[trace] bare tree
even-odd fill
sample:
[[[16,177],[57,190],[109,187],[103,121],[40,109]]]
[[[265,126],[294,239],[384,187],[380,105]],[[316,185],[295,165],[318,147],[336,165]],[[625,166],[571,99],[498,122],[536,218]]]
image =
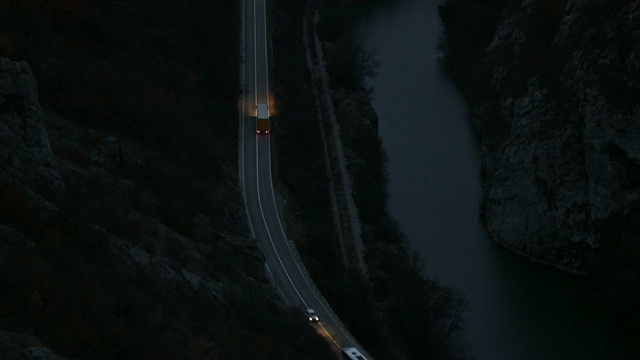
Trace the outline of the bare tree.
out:
[[[329,67],[337,86],[342,88],[370,93],[373,91],[366,83],[367,78],[374,78],[377,74],[377,69],[380,63],[375,59],[376,51],[367,42],[364,36],[353,29],[341,37],[333,46],[329,45],[329,53],[332,58],[329,62]]]

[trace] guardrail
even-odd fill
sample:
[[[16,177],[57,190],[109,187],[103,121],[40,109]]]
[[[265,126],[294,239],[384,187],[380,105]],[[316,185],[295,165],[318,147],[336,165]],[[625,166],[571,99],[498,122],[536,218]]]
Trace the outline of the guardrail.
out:
[[[311,4],[317,5],[317,0],[310,0],[307,7],[307,12],[303,21],[303,37],[307,54],[307,60],[312,80],[312,86],[321,123],[329,165],[330,174],[333,180],[333,189],[335,194],[340,225],[337,231],[342,231],[343,239],[343,245],[347,266],[357,269],[365,276],[367,276],[367,267],[364,262],[363,255],[356,247],[356,241],[361,242],[361,238],[354,233],[352,226],[352,219],[349,207],[356,208],[345,189],[343,174],[344,168],[340,163],[338,148],[341,135],[335,131],[333,124],[336,117],[332,99],[327,82],[328,77],[324,68],[322,48],[314,28],[314,23],[316,16],[316,11]],[[371,314],[384,337],[390,340],[392,339],[388,321],[381,312],[377,311]],[[403,360],[404,356],[395,344],[391,343],[390,348],[395,358]],[[367,358],[371,358],[356,341],[350,338]],[[318,291],[313,285],[314,291]]]
[[[333,192],[335,196],[338,219],[337,229],[342,240],[342,244],[345,266],[358,270],[361,274],[366,275],[367,271],[362,254],[356,246],[356,242],[361,240],[354,230],[353,220],[356,216],[354,206],[350,206],[350,194],[346,185],[348,179],[344,178],[344,167],[341,163],[341,153],[338,148],[339,131],[334,127],[333,120],[335,118],[332,99],[325,80],[326,76],[323,70],[322,57],[313,27],[313,16],[310,5],[303,21],[303,31],[308,64],[311,73],[312,87],[315,96],[319,119],[321,124],[328,161],[328,167],[330,174]]]
[[[312,86],[322,129],[332,185],[336,200],[336,205],[338,216],[338,230],[340,234],[344,251],[345,265],[363,272],[362,260],[355,247],[355,239],[344,181],[337,147],[335,130],[331,121],[333,114],[332,101],[324,83],[324,75],[320,68],[322,58],[317,52],[315,34],[313,23],[308,20],[312,18],[311,8],[309,5],[303,23],[303,38],[307,55],[308,68],[311,72]],[[347,329],[331,308],[315,285],[305,267],[301,266],[302,273],[309,281],[310,286],[319,300],[329,312],[331,317],[342,329]],[[348,331],[344,331],[350,342],[360,350],[367,359],[373,359]],[[287,242],[291,252],[299,263],[304,264],[294,244]],[[324,94],[324,101],[317,101],[321,98],[319,94]],[[321,91],[324,84],[326,91]]]

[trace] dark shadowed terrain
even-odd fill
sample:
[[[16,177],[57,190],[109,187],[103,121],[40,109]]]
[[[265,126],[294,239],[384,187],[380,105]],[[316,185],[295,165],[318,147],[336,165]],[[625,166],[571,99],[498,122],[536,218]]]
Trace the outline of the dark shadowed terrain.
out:
[[[50,349],[54,353],[69,358],[327,358],[332,356],[323,340],[297,315],[284,310],[264,275],[263,257],[249,238],[237,181],[237,99],[239,95],[239,1],[29,1],[0,1],[0,290],[0,358],[34,358]]]
[[[440,7],[440,14],[446,29],[442,46],[448,68],[468,97],[472,119],[481,136],[483,169],[483,218],[494,240],[517,253],[538,262],[587,276],[595,285],[584,295],[601,299],[604,306],[618,310],[620,327],[630,339],[637,338],[640,315],[636,304],[640,301],[640,122],[640,108],[638,104],[640,64],[638,48],[632,45],[640,39],[637,19],[640,3],[636,1],[478,1],[450,0]]]

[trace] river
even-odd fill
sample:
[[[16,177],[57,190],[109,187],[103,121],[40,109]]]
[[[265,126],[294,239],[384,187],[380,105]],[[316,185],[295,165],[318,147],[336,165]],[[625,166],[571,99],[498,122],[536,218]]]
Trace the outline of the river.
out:
[[[376,78],[369,82],[375,88],[374,105],[380,121],[380,133],[390,160],[390,210],[409,239],[412,247],[420,251],[426,274],[464,293],[469,301],[470,307],[466,336],[470,355],[479,359],[572,358],[613,358],[623,345],[619,339],[625,335],[615,335],[616,323],[582,290],[581,279],[525,260],[500,247],[490,239],[479,217],[479,206],[481,195],[480,162],[473,129],[468,118],[467,105],[451,81],[443,72],[438,59],[437,43],[441,29],[435,0],[401,0],[381,8],[370,14],[362,26],[363,33],[377,52],[377,59],[381,65]]]

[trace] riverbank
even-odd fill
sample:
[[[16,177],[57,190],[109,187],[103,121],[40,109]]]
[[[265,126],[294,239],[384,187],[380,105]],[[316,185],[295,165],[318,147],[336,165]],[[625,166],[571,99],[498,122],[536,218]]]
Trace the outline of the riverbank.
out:
[[[331,82],[333,97],[350,174],[352,178],[354,199],[359,211],[371,282],[371,289],[375,306],[383,316],[394,337],[394,341],[410,358],[433,357],[454,357],[463,356],[464,350],[461,337],[465,317],[466,301],[460,293],[423,276],[421,272],[422,264],[394,219],[389,215],[388,186],[388,159],[378,132],[378,119],[372,104],[372,90],[367,84],[367,80],[376,75],[377,65],[375,53],[352,25],[359,20],[358,16],[371,4],[361,5],[347,4],[341,1],[324,1],[321,9],[318,29],[325,53],[325,58]],[[409,307],[410,311],[401,311],[400,307]]]
[[[586,272],[580,271],[569,267],[563,266],[543,258],[535,256],[528,252],[512,245],[506,242],[501,240],[500,238],[495,232],[490,225],[487,224],[487,231],[494,242],[498,244],[504,248],[530,261],[547,266],[576,275],[582,276],[586,276],[588,274]]]
[[[386,212],[387,200],[386,190],[385,157],[376,128],[375,115],[366,92],[335,87],[336,76],[330,72],[334,102],[343,131],[343,138],[362,226],[362,234],[371,282],[344,267],[333,222],[319,123],[311,109],[315,109],[302,44],[302,18],[306,5],[292,0],[280,0],[274,7],[273,55],[275,106],[273,137],[276,145],[277,179],[286,214],[287,231],[295,243],[312,278],[333,309],[354,336],[374,358],[394,358],[399,350],[407,358],[459,357],[462,352],[459,336],[463,329],[464,300],[460,294],[420,275],[420,265],[409,249],[398,227]],[[339,61],[326,38],[323,43],[329,69]],[[334,11],[336,5],[329,1],[323,3],[323,10]],[[331,24],[334,30],[347,27],[344,22]],[[344,38],[341,46],[356,48]],[[390,330],[386,333],[379,331],[383,326]],[[320,22],[325,17],[321,11]],[[350,84],[356,87],[364,84]]]
[[[449,72],[467,96],[472,120],[480,135],[483,176],[482,217],[493,239],[506,248],[531,260],[566,271],[587,276],[600,285],[591,295],[604,298],[611,308],[620,310],[619,316],[628,332],[638,334],[635,324],[640,317],[635,305],[640,299],[640,204],[637,200],[640,195],[640,146],[638,129],[640,109],[627,95],[636,92],[640,64],[629,60],[639,55],[637,51],[626,46],[638,30],[638,24],[628,21],[637,1],[618,7],[595,2],[521,2],[504,0],[481,5],[473,1],[449,1],[440,7],[440,15],[445,27],[441,48]]]

